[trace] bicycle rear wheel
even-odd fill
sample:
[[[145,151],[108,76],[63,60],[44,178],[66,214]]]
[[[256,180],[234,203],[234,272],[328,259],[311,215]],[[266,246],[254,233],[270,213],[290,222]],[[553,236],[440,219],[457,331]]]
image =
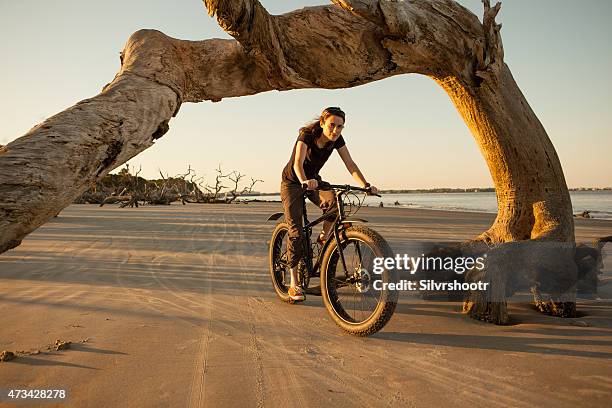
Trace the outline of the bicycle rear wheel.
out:
[[[397,292],[386,289],[385,283],[393,283],[397,281],[397,272],[393,269],[386,269],[380,274],[374,274],[374,259],[378,257],[393,257],[392,250],[382,236],[370,229],[362,226],[352,226],[340,234],[341,238],[340,247],[333,240],[327,248],[322,263],[321,279],[323,299],[327,310],[335,323],[348,333],[359,336],[367,336],[381,330],[391,318],[397,303]],[[341,251],[344,256],[346,267],[346,272],[340,257]]]
[[[289,228],[288,224],[284,222],[280,222],[276,226],[274,231],[273,231],[269,247],[269,270],[275,292],[282,301],[288,302],[292,302],[288,292],[290,284],[290,276],[287,253],[288,232]]]

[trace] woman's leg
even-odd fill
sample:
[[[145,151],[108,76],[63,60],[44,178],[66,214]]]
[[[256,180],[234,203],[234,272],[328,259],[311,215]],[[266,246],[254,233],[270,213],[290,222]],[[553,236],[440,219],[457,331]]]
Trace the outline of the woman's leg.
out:
[[[328,191],[319,190],[313,195],[309,196],[310,200],[322,210],[324,214],[334,209],[336,205],[336,199],[333,191]],[[321,235],[319,236],[319,240],[325,241],[329,235],[334,219],[329,219],[331,220],[326,219],[323,223],[323,229]]]
[[[287,248],[287,256],[290,269],[291,281],[290,286],[294,288],[297,284],[297,266],[302,255],[303,243],[302,231],[303,203],[302,199],[303,189],[301,186],[290,183],[283,183],[281,185],[281,199],[283,204],[285,220],[289,226]]]

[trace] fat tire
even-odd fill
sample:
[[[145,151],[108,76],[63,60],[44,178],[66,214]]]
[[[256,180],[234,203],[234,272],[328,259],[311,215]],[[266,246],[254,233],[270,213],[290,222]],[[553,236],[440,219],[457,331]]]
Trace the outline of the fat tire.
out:
[[[289,225],[285,222],[279,222],[276,226],[272,234],[269,246],[269,271],[272,281],[274,290],[279,298],[283,301],[289,303],[294,303],[287,291],[286,291],[280,286],[275,273],[275,267],[276,257],[280,256],[277,252],[282,246],[282,239],[288,239],[287,236],[289,229]]]
[[[396,308],[398,295],[395,290],[391,291],[387,290],[381,292],[381,300],[374,312],[367,320],[359,324],[346,322],[342,317],[338,315],[333,306],[331,301],[327,279],[328,268],[330,260],[337,248],[337,245],[334,239],[328,246],[325,251],[322,262],[321,279],[321,286],[323,299],[326,309],[336,324],[349,334],[363,337],[371,335],[379,331],[389,322]],[[369,228],[362,226],[351,226],[339,234],[342,241],[356,238],[364,242],[372,248],[377,257],[394,257],[393,252],[389,245],[383,237],[375,231]],[[394,268],[390,270],[385,270],[382,275],[383,282],[397,282],[397,273]]]

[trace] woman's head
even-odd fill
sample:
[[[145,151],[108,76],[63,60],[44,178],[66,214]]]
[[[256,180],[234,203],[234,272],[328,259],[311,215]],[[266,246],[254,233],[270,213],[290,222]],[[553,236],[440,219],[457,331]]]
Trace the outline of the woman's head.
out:
[[[329,141],[334,141],[339,138],[344,127],[345,119],[345,113],[338,107],[329,107],[323,110],[317,121],[311,123],[303,128],[301,129],[314,133],[315,137],[323,136]]]
[[[322,129],[322,133],[328,140],[333,141],[337,140],[339,138],[344,127],[345,117],[345,113],[338,107],[327,107],[322,113],[319,120],[320,125]]]

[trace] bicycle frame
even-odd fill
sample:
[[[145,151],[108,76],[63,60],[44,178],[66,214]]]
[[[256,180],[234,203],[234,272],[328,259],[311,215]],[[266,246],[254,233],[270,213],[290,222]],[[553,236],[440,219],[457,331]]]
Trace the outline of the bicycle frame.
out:
[[[328,247],[334,239],[339,249],[340,247],[340,232],[345,228],[344,223],[363,222],[367,222],[366,220],[346,217],[342,197],[345,192],[344,190],[334,190],[336,201],[336,206],[335,210],[328,211],[312,222],[308,221],[306,206],[306,199],[307,193],[304,193],[302,198],[303,212],[303,224],[302,233],[305,238],[303,241],[304,260],[310,276],[316,276],[315,272],[320,269],[323,255],[327,247]],[[333,234],[329,236],[322,246],[315,263],[312,262],[313,257],[311,240],[312,228],[330,218],[335,212],[335,217],[332,226]],[[345,275],[348,279],[348,272],[343,251],[339,251],[342,265]],[[339,188],[343,187],[347,189],[350,186],[336,186],[330,185],[330,188]],[[359,248],[357,248],[360,259],[361,255]]]

